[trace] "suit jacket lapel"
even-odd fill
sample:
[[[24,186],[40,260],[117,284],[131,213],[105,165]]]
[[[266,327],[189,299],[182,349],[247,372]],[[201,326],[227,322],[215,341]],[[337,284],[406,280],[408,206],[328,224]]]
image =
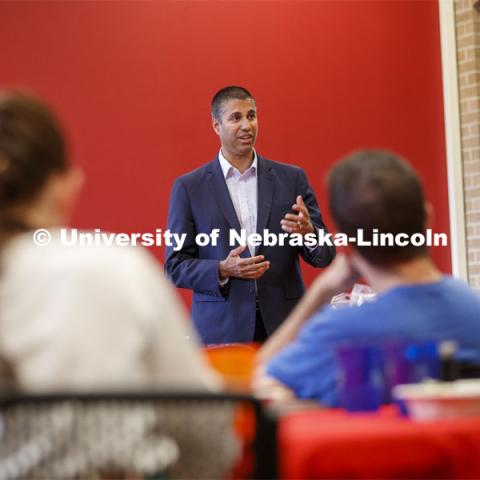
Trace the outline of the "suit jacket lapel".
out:
[[[241,228],[228,189],[218,158],[210,163],[209,173],[210,171],[209,179],[213,195],[217,204],[231,227],[239,232]]]
[[[274,187],[273,177],[270,170],[272,168],[269,162],[259,156],[258,159],[258,171],[257,184],[258,192],[257,196],[258,200],[257,211],[257,233],[263,234],[263,230],[266,228],[270,214],[273,199]],[[256,252],[258,252],[259,247],[256,247]]]

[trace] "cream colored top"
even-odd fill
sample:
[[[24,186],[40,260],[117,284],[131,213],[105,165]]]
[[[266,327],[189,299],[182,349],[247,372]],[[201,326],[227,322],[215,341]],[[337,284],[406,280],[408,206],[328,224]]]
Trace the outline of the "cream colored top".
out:
[[[54,232],[51,244],[42,248],[33,244],[31,233],[19,236],[6,245],[1,255],[0,270],[0,353],[13,365],[18,385],[27,390],[140,388],[215,389],[220,385],[218,379],[206,365],[199,352],[195,335],[189,330],[186,313],[177,296],[158,265],[146,250],[139,247],[96,247],[62,246],[58,238],[58,232]]]

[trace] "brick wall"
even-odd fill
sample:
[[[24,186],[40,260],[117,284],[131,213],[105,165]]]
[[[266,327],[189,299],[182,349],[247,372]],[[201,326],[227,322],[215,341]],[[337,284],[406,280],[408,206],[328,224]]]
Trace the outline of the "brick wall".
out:
[[[468,272],[470,285],[480,292],[480,13],[473,8],[475,0],[455,0],[455,14],[460,105],[461,138],[465,196],[465,206],[467,238]]]

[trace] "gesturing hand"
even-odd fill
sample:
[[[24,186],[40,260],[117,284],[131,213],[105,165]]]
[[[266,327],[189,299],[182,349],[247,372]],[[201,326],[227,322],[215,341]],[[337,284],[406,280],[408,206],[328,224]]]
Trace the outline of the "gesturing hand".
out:
[[[246,248],[246,246],[240,246],[230,251],[230,252],[225,260],[219,262],[219,267],[220,279],[225,280],[230,277],[234,277],[246,279],[256,279],[262,276],[270,266],[270,261],[265,261],[263,255],[247,258],[241,258],[240,255]]]
[[[281,229],[289,233],[299,233],[303,235],[315,232],[314,228],[310,218],[309,212],[303,200],[302,196],[298,195],[296,199],[296,203],[291,208],[297,212],[297,214],[287,213],[281,221]]]

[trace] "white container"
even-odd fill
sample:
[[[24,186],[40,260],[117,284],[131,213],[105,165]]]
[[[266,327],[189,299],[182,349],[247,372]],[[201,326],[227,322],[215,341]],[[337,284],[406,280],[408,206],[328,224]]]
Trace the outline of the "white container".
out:
[[[411,418],[421,421],[428,421],[450,419],[465,417],[480,417],[480,380],[460,380],[453,382],[431,382],[419,384],[405,385],[400,385],[393,388],[393,398],[403,401],[407,408],[408,413]]]

